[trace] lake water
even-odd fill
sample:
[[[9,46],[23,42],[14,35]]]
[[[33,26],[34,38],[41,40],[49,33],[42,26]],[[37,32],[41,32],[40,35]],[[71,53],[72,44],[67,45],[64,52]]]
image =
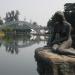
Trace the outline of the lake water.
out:
[[[20,35],[14,36],[8,35],[4,37],[0,37],[0,75],[39,75],[37,71],[37,64],[34,57],[35,49],[39,47],[42,47],[46,45],[46,37],[43,36],[39,37],[41,36],[26,35]]]

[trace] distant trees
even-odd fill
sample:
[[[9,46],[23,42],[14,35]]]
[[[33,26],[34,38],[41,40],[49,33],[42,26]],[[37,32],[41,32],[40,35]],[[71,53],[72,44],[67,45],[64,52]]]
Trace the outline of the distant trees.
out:
[[[6,13],[5,22],[16,21],[20,20],[19,19],[19,11],[17,9],[16,11],[12,10],[13,11],[9,12]]]
[[[3,21],[0,16],[0,25],[4,24],[3,23]]]
[[[48,33],[51,33],[52,27],[53,29],[53,21],[49,19],[49,21],[47,23]]]
[[[33,25],[37,25],[37,22],[33,22]]]

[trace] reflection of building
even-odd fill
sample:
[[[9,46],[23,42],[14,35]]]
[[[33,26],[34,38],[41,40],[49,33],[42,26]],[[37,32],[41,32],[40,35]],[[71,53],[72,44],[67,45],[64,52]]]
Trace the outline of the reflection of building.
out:
[[[11,53],[14,54],[14,53],[18,54],[20,48],[28,47],[33,45],[36,44],[37,44],[41,41],[46,41],[45,37],[44,39],[40,38],[40,36],[36,36],[35,39],[33,35],[32,38],[30,34],[26,34],[24,35],[19,35],[13,36],[9,35],[5,36],[3,40],[4,44],[5,48],[6,46],[6,51]]]
[[[28,34],[24,34],[26,35],[14,35],[16,36],[12,35],[5,35],[4,37],[0,37],[0,47],[4,46],[7,53],[8,52],[12,54],[18,54],[20,49],[21,47],[21,49],[27,47],[34,46],[32,45],[39,44],[41,42],[47,43],[46,42],[47,40],[48,39],[44,37],[46,36],[39,37],[41,36],[36,36]],[[42,39],[42,37],[43,37],[43,38]]]

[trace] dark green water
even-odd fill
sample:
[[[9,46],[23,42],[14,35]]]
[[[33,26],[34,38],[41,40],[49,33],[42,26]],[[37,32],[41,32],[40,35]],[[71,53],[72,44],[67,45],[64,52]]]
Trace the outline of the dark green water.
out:
[[[46,45],[46,37],[42,36],[41,37],[37,36],[27,35],[22,35],[14,36],[8,35],[4,37],[0,37],[0,75],[39,75],[37,71],[37,65],[35,61],[34,55],[35,49],[39,47],[44,47],[42,46]]]

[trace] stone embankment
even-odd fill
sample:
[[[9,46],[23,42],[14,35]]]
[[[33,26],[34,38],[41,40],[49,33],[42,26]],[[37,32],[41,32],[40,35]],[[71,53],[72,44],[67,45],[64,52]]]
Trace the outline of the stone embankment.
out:
[[[65,51],[59,52],[55,53],[57,52],[51,52],[53,51],[49,48],[39,48],[35,50],[35,59],[37,62],[37,70],[40,75],[75,75],[75,55],[73,50],[73,52],[69,51]]]

